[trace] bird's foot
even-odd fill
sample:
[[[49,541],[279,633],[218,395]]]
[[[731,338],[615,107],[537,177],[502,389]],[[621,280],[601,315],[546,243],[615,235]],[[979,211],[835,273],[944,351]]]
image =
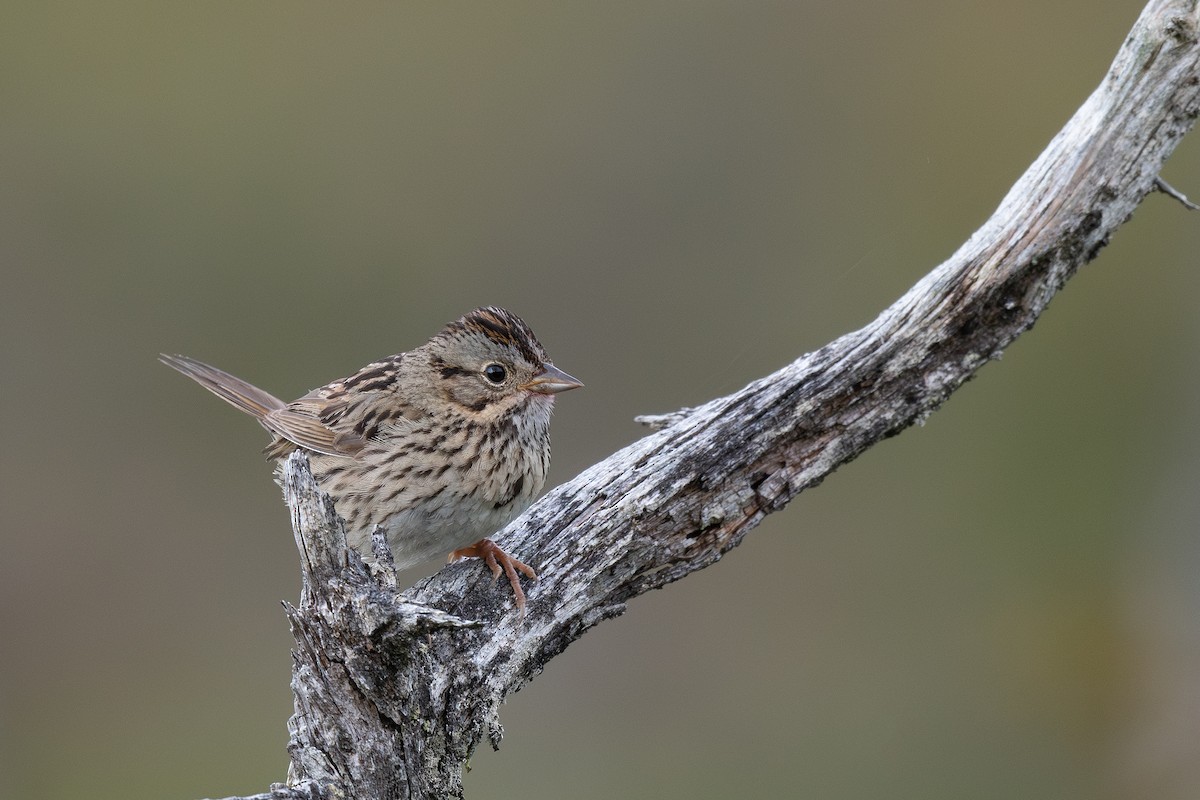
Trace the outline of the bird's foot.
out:
[[[455,550],[448,556],[448,563],[453,563],[463,558],[482,558],[493,574],[493,582],[498,579],[502,572],[507,576],[513,591],[517,608],[522,616],[524,616],[526,601],[517,572],[519,571],[531,579],[536,579],[536,572],[529,566],[510,556],[491,540],[485,538],[471,546]]]

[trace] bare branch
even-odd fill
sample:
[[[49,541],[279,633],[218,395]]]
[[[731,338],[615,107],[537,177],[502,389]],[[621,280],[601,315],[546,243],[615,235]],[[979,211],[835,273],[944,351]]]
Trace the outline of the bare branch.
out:
[[[1200,210],[1200,206],[1188,199],[1186,195],[1176,189],[1159,176],[1155,182],[1155,188],[1159,191],[1169,196],[1178,201],[1190,210]]]
[[[922,420],[1033,324],[1062,285],[1098,252],[1148,193],[1165,185],[1157,177],[1167,157],[1200,113],[1200,51],[1196,0],[1155,0],[1146,7],[1101,84],[1005,197],[992,217],[959,250],[870,323],[730,395],[694,408],[641,420],[657,430],[552,491],[504,531],[505,546],[536,566],[541,577],[528,587],[528,616],[522,621],[501,589],[488,590],[490,576],[476,564],[456,563],[397,597],[386,573],[375,578],[346,544],[332,506],[314,485],[303,455],[293,455],[286,464],[284,484],[302,557],[304,584],[298,607],[286,606],[297,644],[294,654],[291,788],[260,797],[433,797],[462,797],[462,767],[483,737],[499,744],[498,705],[591,626],[623,612],[628,599],[716,562],[764,518],[874,444]]]

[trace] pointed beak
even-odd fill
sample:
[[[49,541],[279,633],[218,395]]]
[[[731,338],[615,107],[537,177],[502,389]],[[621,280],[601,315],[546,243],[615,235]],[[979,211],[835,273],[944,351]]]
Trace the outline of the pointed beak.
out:
[[[544,364],[539,372],[527,383],[521,387],[527,390],[544,394],[553,394],[584,386],[582,382],[559,369],[551,364]]]

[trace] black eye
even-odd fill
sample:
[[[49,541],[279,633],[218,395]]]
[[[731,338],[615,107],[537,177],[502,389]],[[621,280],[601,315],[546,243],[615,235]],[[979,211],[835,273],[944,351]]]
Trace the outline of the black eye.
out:
[[[486,366],[483,371],[484,375],[489,382],[498,385],[503,383],[507,377],[507,371],[502,365],[493,363]]]

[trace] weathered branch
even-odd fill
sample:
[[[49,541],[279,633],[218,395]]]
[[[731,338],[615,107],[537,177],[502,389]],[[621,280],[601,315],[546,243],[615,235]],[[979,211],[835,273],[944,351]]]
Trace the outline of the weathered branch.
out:
[[[500,535],[506,547],[537,567],[541,577],[528,586],[528,616],[520,618],[502,588],[486,589],[490,576],[475,563],[455,564],[397,596],[392,574],[373,575],[346,543],[330,502],[316,490],[303,457],[295,454],[286,465],[284,486],[302,556],[304,586],[298,607],[286,606],[296,640],[293,682],[297,710],[290,723],[292,767],[288,783],[259,798],[462,797],[462,766],[484,736],[499,744],[499,704],[587,629],[624,611],[626,600],[716,562],[765,517],[872,445],[927,417],[958,387],[1032,325],[1067,279],[1095,255],[1158,182],[1159,169],[1200,112],[1200,51],[1196,0],[1157,0],[1146,7],[1102,83],[1006,196],[992,217],[958,251],[868,325],[723,398],[646,421],[659,429],[551,492]]]

